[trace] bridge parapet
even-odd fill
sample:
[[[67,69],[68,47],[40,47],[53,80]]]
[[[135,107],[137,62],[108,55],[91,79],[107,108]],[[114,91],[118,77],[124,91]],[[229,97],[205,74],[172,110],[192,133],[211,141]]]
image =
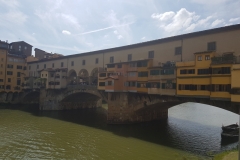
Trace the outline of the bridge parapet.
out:
[[[98,86],[88,85],[68,85],[67,88],[68,91],[73,90],[98,90],[97,87]]]

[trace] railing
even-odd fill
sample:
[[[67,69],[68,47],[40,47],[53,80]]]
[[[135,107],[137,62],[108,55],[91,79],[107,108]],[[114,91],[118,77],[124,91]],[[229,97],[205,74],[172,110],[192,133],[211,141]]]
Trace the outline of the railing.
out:
[[[69,90],[79,90],[84,89],[93,90],[97,90],[97,86],[93,85],[87,85],[79,84],[77,85],[68,85],[67,88]]]

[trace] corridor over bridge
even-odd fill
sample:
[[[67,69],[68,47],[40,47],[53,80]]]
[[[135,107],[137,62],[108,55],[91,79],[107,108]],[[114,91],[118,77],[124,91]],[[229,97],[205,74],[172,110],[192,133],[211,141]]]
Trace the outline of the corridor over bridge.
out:
[[[108,121],[111,123],[131,123],[156,119],[167,118],[167,114],[168,108],[174,105],[190,101],[213,105],[232,111],[237,113],[240,102],[240,86],[239,82],[240,76],[240,36],[240,25],[233,25],[220,28],[186,34],[147,42],[114,48],[72,55],[51,59],[45,59],[38,61],[29,62],[27,68],[27,73],[23,87],[25,92],[34,91],[39,91],[39,108],[45,110],[54,110],[99,107],[103,98],[108,104]],[[7,93],[0,93],[6,95],[15,94],[6,92]]]

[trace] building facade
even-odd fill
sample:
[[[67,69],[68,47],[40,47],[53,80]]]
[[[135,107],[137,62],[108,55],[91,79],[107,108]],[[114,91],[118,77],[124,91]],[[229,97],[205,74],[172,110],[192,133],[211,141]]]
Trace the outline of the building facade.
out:
[[[9,53],[12,54],[25,55],[27,58],[27,56],[31,56],[32,54],[32,45],[29,44],[23,41],[18,41],[20,42],[13,42],[9,44]]]

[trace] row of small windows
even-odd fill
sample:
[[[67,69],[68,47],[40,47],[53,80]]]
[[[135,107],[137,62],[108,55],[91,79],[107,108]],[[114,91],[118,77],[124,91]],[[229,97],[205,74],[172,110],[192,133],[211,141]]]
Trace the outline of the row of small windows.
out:
[[[179,84],[178,87],[179,90],[187,90],[198,91],[196,90],[205,91],[220,92],[230,92],[231,88],[231,84],[219,84],[205,85],[201,85],[185,84]]]
[[[17,64],[16,69],[22,69],[26,70],[26,67],[25,67],[18,65]],[[14,66],[10,64],[9,64],[8,63],[7,68],[12,68],[13,70]]]
[[[153,82],[151,83],[137,83],[137,87],[140,88],[154,88],[169,89],[176,89],[176,83],[165,83]]]
[[[205,60],[208,60],[206,61],[210,60],[210,55],[205,55]],[[200,61],[202,61],[202,56],[197,56],[197,60]]]
[[[130,87],[145,88],[155,88],[170,89],[176,89],[176,83],[162,83],[156,82],[148,83],[144,83],[132,81],[128,82],[124,82],[124,86],[126,87]],[[106,82],[99,82],[99,86],[110,86],[114,85],[114,82],[112,81],[108,81]]]
[[[97,57],[95,60],[95,64],[98,64],[99,60]],[[82,65],[86,65],[86,60],[82,60]],[[74,61],[71,61],[71,66],[74,66]],[[64,62],[61,62],[61,67],[64,67]],[[53,64],[52,62],[52,68],[56,67],[55,66],[54,62]],[[44,68],[48,67],[46,66],[48,65],[44,64]],[[28,69],[31,70],[31,66],[30,65]],[[37,65],[37,69],[39,69],[39,65]]]
[[[197,73],[198,75],[211,74],[230,74],[231,72],[231,68],[229,67],[220,67],[218,68],[213,68],[201,69],[197,69]],[[195,69],[182,69],[181,71],[180,69],[180,74],[195,74]]]
[[[150,75],[170,75],[174,74],[174,69],[165,69],[161,70],[150,70]]]
[[[54,82],[52,81],[47,84],[51,85],[60,85],[60,82]]]
[[[216,42],[209,42],[208,45],[208,51],[212,51],[216,50]],[[182,47],[175,47],[175,55],[181,55],[182,53]],[[148,58],[154,58],[154,51],[149,51],[148,54]],[[127,59],[128,57],[128,61],[132,61],[132,54],[128,54]],[[111,56],[109,61],[111,62],[109,63],[114,63],[114,56]],[[208,55],[206,55],[205,58],[205,60],[210,60],[210,56]],[[99,59],[97,57],[95,60],[95,64],[98,64],[99,63]],[[202,56],[198,56],[198,61],[202,61]],[[82,65],[86,65],[86,60],[82,60]],[[74,61],[71,61],[71,66],[74,66]],[[61,63],[61,67],[64,67],[64,63],[62,61]],[[54,62],[52,65],[52,68],[54,68]],[[111,67],[107,67],[110,68],[115,68],[112,65]],[[44,68],[46,68],[46,64],[44,64]],[[147,65],[143,65],[145,66],[141,66],[143,67],[147,67]],[[37,66],[37,69],[39,69],[39,66]],[[31,69],[29,65],[29,70]],[[14,60],[10,60],[8,61],[12,61]],[[139,64],[138,67],[140,67]],[[18,61],[17,59],[16,61]],[[20,61],[22,61],[21,59]],[[121,68],[120,66],[119,68]]]

